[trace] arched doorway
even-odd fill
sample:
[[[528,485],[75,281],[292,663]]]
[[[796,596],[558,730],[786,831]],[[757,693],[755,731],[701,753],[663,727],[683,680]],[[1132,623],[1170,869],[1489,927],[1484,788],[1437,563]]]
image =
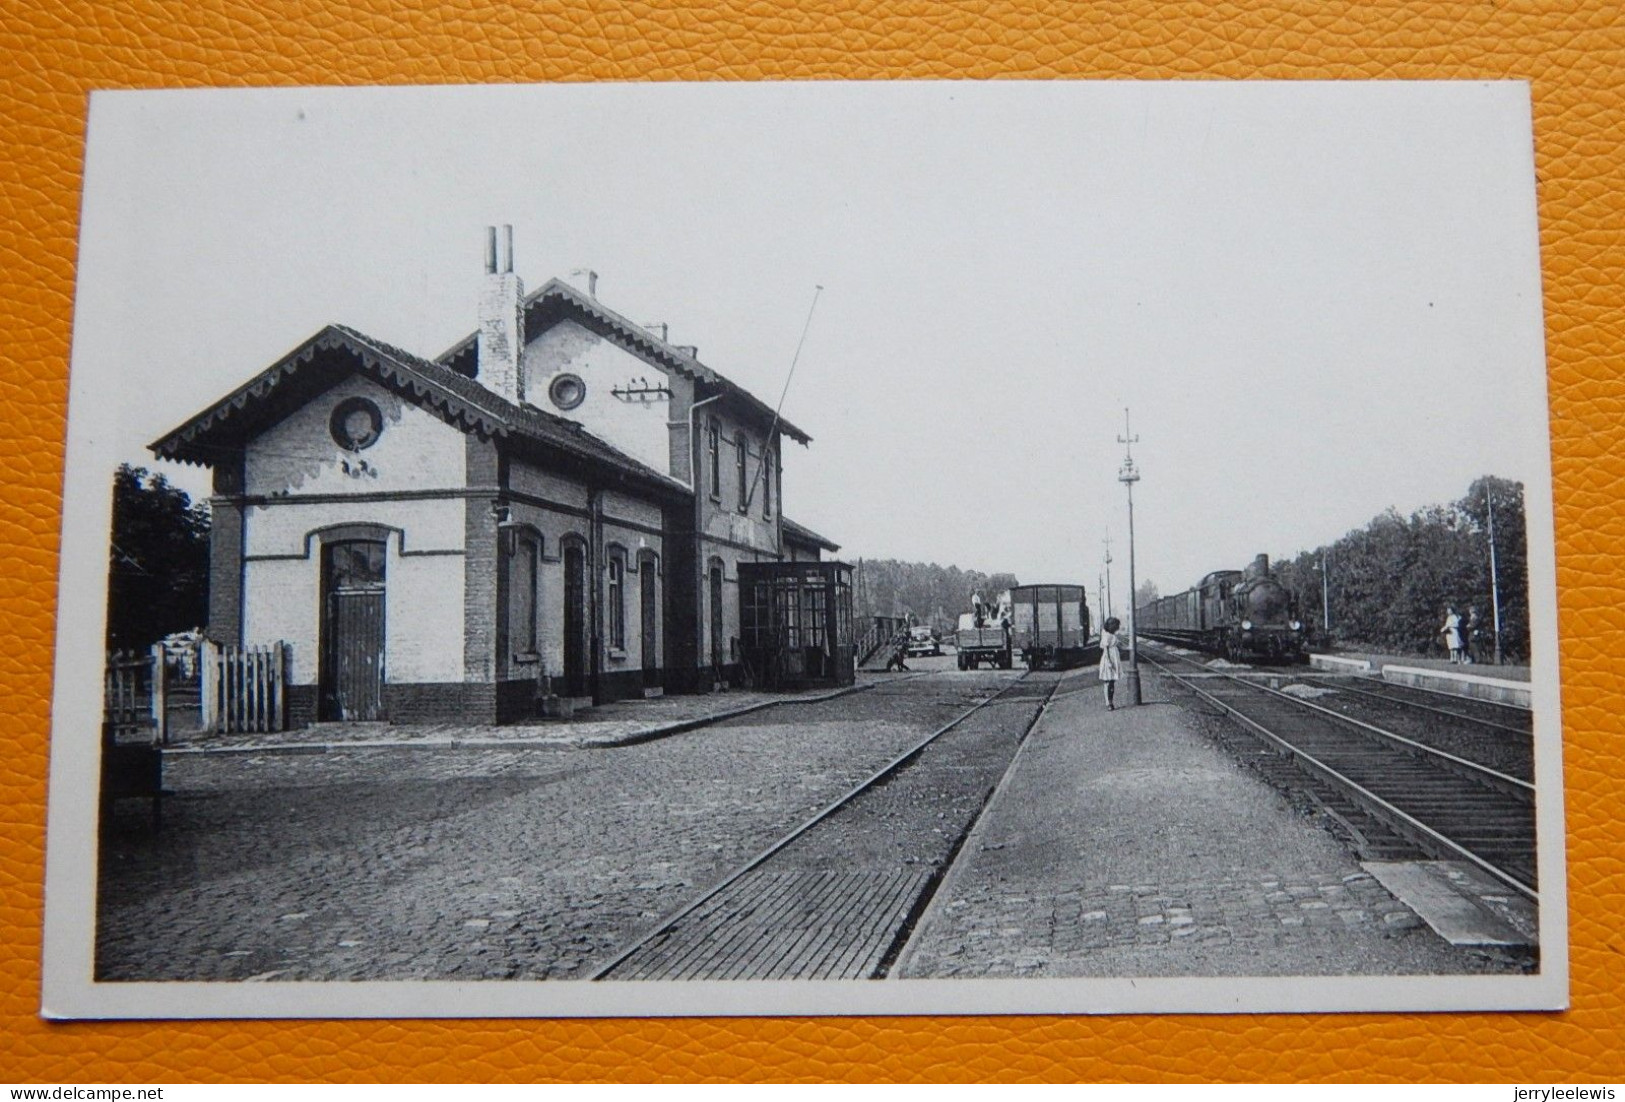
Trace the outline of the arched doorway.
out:
[[[720,677],[725,659],[725,652],[723,643],[724,631],[723,600],[724,572],[722,562],[714,560],[709,571],[710,660],[715,674]]]
[[[563,598],[563,664],[564,696],[580,697],[588,695],[587,595],[586,550],[582,544],[572,541],[564,545],[562,558],[564,575]]]
[[[323,601],[319,679],[319,718],[324,720],[373,721],[383,718],[385,570],[387,544],[384,539],[339,539],[323,543],[321,561]]]
[[[640,650],[645,688],[659,688],[662,683],[659,638],[659,592],[658,561],[653,555],[643,554],[638,562],[640,601]]]

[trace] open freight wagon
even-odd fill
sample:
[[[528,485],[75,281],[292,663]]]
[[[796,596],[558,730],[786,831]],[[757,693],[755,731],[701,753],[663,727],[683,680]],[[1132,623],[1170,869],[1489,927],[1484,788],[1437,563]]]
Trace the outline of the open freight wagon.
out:
[[[1091,620],[1084,587],[1080,585],[1051,584],[1013,587],[1010,591],[1011,603],[1011,646],[1029,668],[1066,669],[1098,658],[1098,644],[1090,646]]]

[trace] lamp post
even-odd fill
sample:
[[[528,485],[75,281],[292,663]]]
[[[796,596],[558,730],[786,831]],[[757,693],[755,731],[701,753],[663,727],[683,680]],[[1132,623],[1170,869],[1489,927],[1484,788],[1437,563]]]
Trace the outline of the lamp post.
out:
[[[1490,576],[1492,592],[1492,612],[1494,636],[1494,661],[1498,667],[1503,661],[1501,630],[1501,615],[1500,611],[1493,503],[1493,483],[1486,478],[1486,501],[1488,513],[1488,531]]]
[[[1134,483],[1140,480],[1140,475],[1132,457],[1132,445],[1139,439],[1130,432],[1129,410],[1125,407],[1125,435],[1118,437],[1118,442],[1125,444],[1125,458],[1119,473],[1118,480],[1126,485],[1128,503],[1130,588],[1127,609],[1129,622],[1130,664],[1128,674],[1129,702],[1135,705],[1142,704],[1140,675],[1138,667],[1137,640],[1137,620],[1135,606],[1137,598],[1135,563],[1133,496],[1132,491]]]
[[[1327,566],[1326,556],[1323,550],[1320,562],[1320,571],[1322,582],[1323,610],[1323,628],[1329,639],[1330,633],[1329,596],[1329,576]]]
[[[1110,569],[1113,561],[1111,553],[1111,542],[1108,528],[1104,541],[1105,546],[1104,557],[1104,594],[1102,608],[1102,622],[1112,614],[1111,603],[1111,587],[1110,583],[1111,575]]]

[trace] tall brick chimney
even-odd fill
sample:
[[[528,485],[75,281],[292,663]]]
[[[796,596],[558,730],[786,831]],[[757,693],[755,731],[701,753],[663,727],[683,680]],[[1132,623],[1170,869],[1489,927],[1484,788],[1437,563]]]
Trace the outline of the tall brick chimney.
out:
[[[479,326],[477,360],[477,379],[482,385],[510,401],[519,402],[524,398],[521,358],[525,342],[521,309],[523,285],[513,270],[513,235],[511,225],[502,225],[500,239],[497,226],[487,227],[485,266],[486,274],[479,301]]]

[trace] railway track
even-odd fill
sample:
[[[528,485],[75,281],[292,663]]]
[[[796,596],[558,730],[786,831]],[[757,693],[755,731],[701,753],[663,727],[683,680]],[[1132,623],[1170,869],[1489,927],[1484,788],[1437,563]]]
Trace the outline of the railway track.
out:
[[[1532,902],[1538,901],[1533,785],[1528,781],[1379,726],[1233,673],[1207,669],[1202,683],[1152,658],[1151,663],[1191,692],[1224,711],[1273,746],[1291,755],[1298,767],[1346,796],[1361,810],[1436,859],[1466,861]]]
[[[884,978],[1020,747],[1053,698],[1062,676],[1022,674],[1003,689],[954,717],[615,954],[589,976],[594,980],[709,979]]]
[[[1376,680],[1358,684],[1351,683],[1351,679],[1339,679],[1307,676],[1302,679],[1309,683],[1325,686],[1442,717],[1465,720],[1482,727],[1525,736],[1532,735],[1533,717],[1531,709],[1517,705],[1466,697],[1431,689]]]

